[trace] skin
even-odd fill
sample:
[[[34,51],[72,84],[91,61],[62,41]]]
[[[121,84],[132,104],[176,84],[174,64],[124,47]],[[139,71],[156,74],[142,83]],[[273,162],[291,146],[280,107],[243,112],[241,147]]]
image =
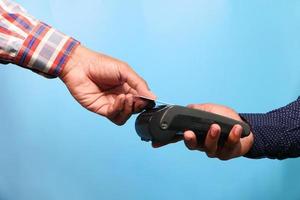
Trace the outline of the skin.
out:
[[[60,78],[65,84],[73,96],[82,106],[91,111],[107,118],[117,125],[123,125],[129,119],[132,114],[140,112],[146,107],[148,103],[139,98],[134,97],[137,95],[146,96],[152,99],[156,99],[156,96],[152,93],[144,80],[127,64],[123,62],[105,55],[92,51],[82,46],[78,46],[73,52],[61,73]],[[239,125],[234,126],[224,146],[218,146],[218,141],[221,130],[219,124],[213,124],[207,134],[207,136],[203,145],[197,143],[196,135],[191,131],[185,131],[183,138],[176,138],[172,143],[183,140],[188,149],[193,150],[197,150],[205,152],[210,157],[215,157],[222,160],[226,160],[245,155],[250,149],[253,144],[253,136],[252,132],[247,138],[240,138],[242,129]],[[233,110],[224,106],[212,104],[195,104],[187,107],[195,109],[199,109],[229,117],[242,121],[239,115]],[[158,148],[167,144],[153,143],[153,147]]]
[[[127,64],[123,62],[105,55],[92,51],[82,46],[78,46],[72,53],[68,61],[60,74],[60,78],[65,84],[72,95],[83,107],[91,111],[107,118],[117,125],[122,125],[129,119],[132,114],[140,112],[147,106],[147,102],[135,97],[135,95],[140,95],[155,99],[156,97],[150,90],[146,82]]]
[[[206,153],[208,157],[213,158],[217,158],[221,160],[227,160],[245,155],[252,147],[254,138],[251,131],[250,135],[244,138],[241,138],[242,127],[239,125],[235,125],[232,129],[227,140],[223,146],[218,146],[218,140],[220,136],[221,130],[220,126],[217,124],[212,124],[202,145],[198,144],[195,133],[188,131],[184,132],[184,136],[180,138],[176,138],[170,143],[174,143],[183,140],[187,148],[191,150],[196,150],[201,151]],[[188,106],[188,107],[214,113],[228,117],[239,121],[243,121],[240,117],[238,113],[232,109],[225,106],[213,104],[194,104]],[[154,148],[158,148],[167,144],[156,143],[151,144]]]

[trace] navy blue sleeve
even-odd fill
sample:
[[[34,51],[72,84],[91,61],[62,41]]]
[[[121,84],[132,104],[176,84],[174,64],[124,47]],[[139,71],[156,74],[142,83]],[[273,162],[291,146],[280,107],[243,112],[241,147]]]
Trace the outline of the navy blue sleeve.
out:
[[[297,100],[291,103],[286,106],[272,111],[267,113],[261,114],[239,114],[250,126],[254,137],[254,143],[252,147],[245,157],[252,158],[262,158],[281,159],[299,157],[300,155],[300,97]]]

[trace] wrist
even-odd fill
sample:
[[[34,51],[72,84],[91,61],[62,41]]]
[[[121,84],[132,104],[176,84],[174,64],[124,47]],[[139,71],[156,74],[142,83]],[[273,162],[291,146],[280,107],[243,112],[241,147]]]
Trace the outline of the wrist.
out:
[[[99,57],[98,53],[94,52],[87,48],[81,45],[78,45],[70,55],[69,58],[61,72],[59,76],[59,78],[63,81],[67,74],[69,74],[71,71],[78,70],[80,71],[76,72],[79,76],[83,72],[87,73],[87,71],[89,68],[89,66],[97,66],[98,60],[99,62]]]
[[[83,47],[81,46],[83,45],[77,45],[79,46],[75,47],[71,54],[70,54],[68,59],[65,65],[62,69],[60,75],[59,73],[59,78],[63,80],[63,78],[75,67],[79,65],[77,64],[81,62],[80,61],[82,54],[81,52]]]

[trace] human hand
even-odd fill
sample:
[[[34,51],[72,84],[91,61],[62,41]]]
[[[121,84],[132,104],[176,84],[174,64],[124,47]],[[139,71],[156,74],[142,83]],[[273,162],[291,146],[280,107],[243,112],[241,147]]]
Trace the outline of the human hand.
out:
[[[137,113],[141,111],[146,107],[148,102],[142,100],[138,98],[134,98],[135,95],[140,95],[155,99],[155,96],[149,89],[146,82],[137,74],[132,70],[130,66],[123,62],[102,54],[94,52],[82,46],[78,46],[71,55],[71,57],[64,68],[60,76],[61,80],[65,83],[70,92],[73,96],[82,106],[91,111],[106,117],[117,125],[123,125],[130,117],[133,113]]]
[[[245,155],[249,151],[253,144],[253,135],[251,132],[249,136],[241,139],[242,127],[239,125],[235,125],[232,129],[230,133],[226,142],[221,146],[218,145],[218,141],[220,136],[221,130],[220,126],[217,124],[212,124],[208,132],[204,142],[202,145],[198,144],[196,136],[194,132],[190,131],[185,131],[183,138],[177,138],[170,143],[173,143],[183,139],[188,149],[193,150],[197,150],[205,152],[207,156],[212,158],[214,157],[218,158],[222,160],[226,160]],[[240,121],[242,121],[238,113],[228,107],[214,104],[194,104],[188,106],[189,108],[198,109],[205,111],[210,112],[221,115]],[[166,145],[167,144],[153,143],[153,147],[156,148]]]

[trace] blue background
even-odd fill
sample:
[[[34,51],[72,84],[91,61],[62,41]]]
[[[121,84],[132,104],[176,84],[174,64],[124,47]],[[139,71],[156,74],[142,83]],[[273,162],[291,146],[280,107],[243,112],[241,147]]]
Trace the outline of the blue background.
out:
[[[64,200],[129,199],[133,200],[166,199],[299,199],[300,192],[299,187],[299,158],[282,161],[270,160],[252,160],[241,158],[225,162],[208,158],[202,153],[188,151],[181,142],[158,150],[150,148],[150,144],[141,142],[134,131],[134,116],[124,127],[117,127],[107,120],[85,110],[74,100],[60,80],[48,80],[29,71],[12,65],[0,67],[0,199],[9,200]],[[31,14],[79,40],[88,47],[126,61],[142,76],[147,80],[152,89],[161,99],[183,105],[194,103],[213,102],[230,106],[240,112],[265,112],[282,106],[296,99],[300,93],[300,63],[299,59],[300,47],[300,1],[295,0],[285,1],[258,0],[244,1],[214,0],[150,0],[133,1],[93,0],[76,1],[72,0],[18,0]]]

